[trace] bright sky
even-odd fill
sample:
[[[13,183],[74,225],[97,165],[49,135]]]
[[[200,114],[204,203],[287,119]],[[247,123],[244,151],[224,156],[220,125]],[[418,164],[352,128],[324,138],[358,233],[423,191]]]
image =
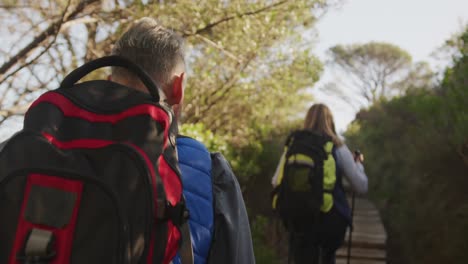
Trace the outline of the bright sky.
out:
[[[345,4],[338,10],[333,10],[326,14],[319,22],[317,26],[319,37],[315,52],[322,59],[326,59],[325,52],[328,48],[337,44],[365,43],[371,41],[383,41],[395,44],[408,51],[412,56],[414,61],[429,61],[433,66],[440,67],[439,62],[430,59],[430,54],[455,33],[461,30],[463,24],[468,22],[468,0],[346,0]],[[334,113],[337,129],[340,133],[345,130],[350,121],[354,119],[355,111],[343,102],[338,101],[332,97],[319,93],[315,93],[316,99],[328,105]],[[317,87],[333,78],[328,68],[325,72]]]

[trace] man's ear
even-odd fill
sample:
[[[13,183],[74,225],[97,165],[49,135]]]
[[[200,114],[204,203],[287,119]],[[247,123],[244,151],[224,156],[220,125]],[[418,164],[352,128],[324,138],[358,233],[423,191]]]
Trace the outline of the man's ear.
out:
[[[172,89],[173,89],[172,92],[173,105],[182,103],[183,97],[183,92],[184,94],[183,87],[184,73],[183,73],[179,76],[175,76]]]

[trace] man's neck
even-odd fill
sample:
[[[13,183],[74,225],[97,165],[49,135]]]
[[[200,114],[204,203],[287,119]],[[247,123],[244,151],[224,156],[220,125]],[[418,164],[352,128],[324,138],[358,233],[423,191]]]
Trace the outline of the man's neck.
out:
[[[112,80],[112,81],[118,83],[127,87],[129,87],[145,93],[149,93],[149,92],[146,86],[139,80],[132,80],[125,78],[115,78],[113,75]],[[158,93],[160,97],[160,101],[166,101],[166,97],[167,98],[164,92],[160,87],[160,85],[157,85],[158,91]]]

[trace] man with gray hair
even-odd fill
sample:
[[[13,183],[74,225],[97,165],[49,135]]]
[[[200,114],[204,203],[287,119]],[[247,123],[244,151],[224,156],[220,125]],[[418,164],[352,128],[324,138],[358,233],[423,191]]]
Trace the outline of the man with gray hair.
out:
[[[139,20],[118,40],[113,49],[112,54],[125,57],[138,65],[149,74],[158,85],[161,99],[171,106],[179,104],[183,97],[183,83],[185,71],[185,64],[183,39],[177,34],[171,30],[167,29],[159,24],[151,18],[146,17]],[[111,80],[126,86],[131,87],[144,92],[147,92],[146,88],[137,77],[124,68],[118,67],[114,67],[112,70]]]
[[[123,57],[129,60],[142,68],[153,80],[156,83],[160,100],[166,103],[171,107],[182,102],[183,94],[183,85],[185,71],[184,44],[182,37],[177,34],[173,31],[164,27],[153,19],[146,17],[133,23],[130,27],[118,40],[112,50],[112,55]],[[184,249],[187,253],[183,264],[188,264],[189,261],[193,263],[192,249],[187,224],[167,229],[157,226],[155,244],[160,246],[155,247],[157,252],[149,252],[149,254],[154,256],[151,262],[155,261],[159,263],[161,256],[163,264],[169,263],[178,250],[181,239],[187,242],[182,244]],[[125,68],[119,67],[113,67],[110,80],[125,86],[133,88],[139,91],[147,93],[148,91],[145,85],[141,82],[139,78]],[[171,122],[174,127],[170,130],[177,132],[177,122]],[[161,247],[166,243],[160,243],[167,238],[167,244],[165,248]],[[158,204],[158,210],[168,210],[161,208],[162,206]],[[169,190],[164,191],[170,196]],[[188,238],[184,237],[179,239],[182,236],[188,236]],[[169,139],[174,143],[173,139]],[[177,167],[176,171],[180,171]],[[159,188],[156,192],[160,192]]]

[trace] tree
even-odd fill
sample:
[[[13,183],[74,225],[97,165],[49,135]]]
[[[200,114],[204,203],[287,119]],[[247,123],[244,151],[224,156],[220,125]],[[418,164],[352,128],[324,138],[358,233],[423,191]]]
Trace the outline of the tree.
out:
[[[300,37],[304,28],[313,27],[317,12],[326,10],[338,1],[324,0],[230,1],[204,0],[194,3],[190,0],[168,1],[148,1],[130,0],[122,1],[72,0],[10,1],[0,0],[0,20],[5,26],[0,31],[1,35],[10,37],[0,47],[0,93],[0,122],[13,115],[22,114],[32,100],[45,90],[55,88],[66,73],[88,60],[109,54],[116,39],[132,21],[145,16],[155,17],[164,24],[179,32],[187,40],[189,68],[184,119],[188,123],[204,123],[205,127],[237,144],[243,144],[260,131],[270,129],[280,123],[288,121],[291,115],[302,108],[311,97],[305,93],[305,89],[312,86],[318,80],[322,65],[311,52],[307,42]]]
[[[329,49],[329,53],[331,57],[331,63],[346,74],[346,76],[353,84],[348,91],[343,92],[349,96],[346,98],[357,97],[360,104],[372,104],[382,98],[389,98],[403,92],[406,86],[394,85],[398,82],[409,76],[409,72],[415,75],[416,71],[410,71],[412,66],[412,58],[406,51],[392,44],[377,42],[372,42],[364,44],[342,45],[337,45]]]
[[[412,65],[401,79],[394,82],[390,84],[389,88],[396,91],[405,92],[413,92],[420,89],[424,89],[429,90],[434,88],[437,82],[436,78],[437,76],[435,72],[433,72],[431,68],[427,62],[419,62]]]

